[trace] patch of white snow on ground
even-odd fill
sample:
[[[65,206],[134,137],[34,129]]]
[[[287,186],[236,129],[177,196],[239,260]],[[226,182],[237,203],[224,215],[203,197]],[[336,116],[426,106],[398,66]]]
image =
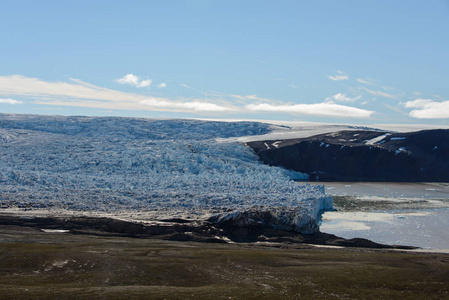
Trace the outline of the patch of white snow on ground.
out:
[[[395,151],[395,155],[396,155],[402,152],[407,152],[407,151],[405,147],[400,147],[399,149]]]
[[[386,133],[388,134],[384,134],[369,140],[366,140],[365,143],[367,145],[373,145],[380,142],[385,138],[390,135],[392,134]]]
[[[272,146],[276,147],[277,148],[278,148],[280,143],[282,143],[282,141],[277,141],[273,143]]]
[[[70,230],[54,229],[42,229],[40,230],[46,233],[66,233],[70,232]]]

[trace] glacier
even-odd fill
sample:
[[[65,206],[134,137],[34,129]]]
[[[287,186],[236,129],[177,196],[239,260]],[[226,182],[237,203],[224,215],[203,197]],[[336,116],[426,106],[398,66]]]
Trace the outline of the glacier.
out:
[[[325,194],[323,186],[296,182],[291,179],[306,179],[308,175],[262,164],[250,147],[231,138],[250,136],[262,136],[273,131],[273,125],[257,122],[228,122],[174,119],[150,119],[102,117],[18,115],[0,114],[0,211],[15,209],[22,211],[100,212],[113,215],[127,213],[146,214],[148,220],[156,220],[171,217],[182,217],[198,220],[215,219],[217,223],[236,219],[245,222],[267,222],[268,226],[285,228],[303,233],[312,233],[318,230],[317,219],[321,210],[332,209],[332,197]]]

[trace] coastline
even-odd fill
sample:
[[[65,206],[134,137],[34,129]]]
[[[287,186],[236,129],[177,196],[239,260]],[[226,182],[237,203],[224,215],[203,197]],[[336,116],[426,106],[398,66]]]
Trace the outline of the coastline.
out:
[[[245,225],[229,223],[215,223],[206,221],[190,220],[175,218],[149,222],[139,222],[109,217],[53,215],[38,216],[35,211],[33,215],[25,214],[12,214],[0,213],[0,227],[13,226],[17,228],[29,228],[48,233],[60,233],[82,235],[111,236],[145,239],[157,239],[177,241],[188,241],[208,243],[271,243],[284,244],[282,243],[349,247],[379,249],[398,249],[409,250],[418,248],[404,245],[385,245],[361,238],[346,239],[319,231],[311,234],[305,234],[281,228],[275,228],[261,224],[251,224]]]

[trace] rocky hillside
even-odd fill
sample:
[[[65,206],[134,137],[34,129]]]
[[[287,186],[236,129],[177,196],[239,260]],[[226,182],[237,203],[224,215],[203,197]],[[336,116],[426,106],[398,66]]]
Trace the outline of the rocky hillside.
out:
[[[449,130],[426,130],[415,132],[403,133],[357,130],[342,131],[317,135],[305,138],[282,140],[260,141],[247,143],[258,155],[264,163],[275,166],[280,166],[293,170],[309,174],[310,180],[333,181],[385,181],[408,182],[449,182]]]

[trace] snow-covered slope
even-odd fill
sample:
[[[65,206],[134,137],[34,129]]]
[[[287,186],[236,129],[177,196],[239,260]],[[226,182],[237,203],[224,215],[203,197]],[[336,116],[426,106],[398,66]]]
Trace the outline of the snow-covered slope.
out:
[[[323,187],[293,182],[290,177],[302,178],[303,174],[263,165],[249,147],[237,142],[217,142],[217,139],[266,134],[271,130],[270,125],[256,122],[219,122],[192,120],[159,120],[124,118],[108,118],[13,115],[0,115],[0,202],[2,209],[16,207],[29,210],[54,208],[75,211],[97,211],[109,212],[128,211],[151,212],[155,218],[181,215],[196,218],[203,218],[212,214],[231,214],[248,211],[266,211],[275,212],[286,210],[295,230],[310,232],[316,230],[307,220],[316,218],[319,209],[332,207],[332,199],[325,195]],[[307,226],[300,230],[299,224]]]

